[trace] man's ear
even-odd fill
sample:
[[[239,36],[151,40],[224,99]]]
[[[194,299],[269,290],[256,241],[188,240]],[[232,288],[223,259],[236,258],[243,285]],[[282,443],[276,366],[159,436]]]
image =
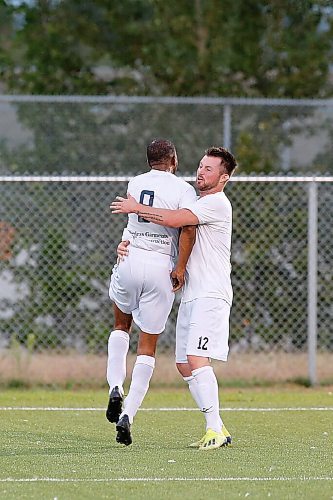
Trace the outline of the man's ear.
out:
[[[230,177],[227,173],[223,173],[220,178],[219,183],[223,183],[227,182],[230,178]]]
[[[171,166],[170,171],[171,173],[175,173],[177,169],[178,165],[178,161],[176,155],[175,155],[171,157],[170,164]]]

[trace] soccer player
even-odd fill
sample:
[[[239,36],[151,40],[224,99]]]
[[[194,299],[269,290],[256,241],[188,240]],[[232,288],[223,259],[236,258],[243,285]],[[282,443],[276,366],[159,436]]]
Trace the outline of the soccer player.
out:
[[[174,228],[197,224],[196,240],[187,265],[188,279],[185,283],[183,295],[178,314],[176,330],[176,361],[178,370],[189,385],[191,393],[204,415],[206,422],[206,432],[202,439],[190,446],[205,450],[212,450],[231,443],[231,437],[223,424],[219,412],[219,400],[217,379],[210,363],[211,359],[226,361],[228,356],[229,318],[233,295],[230,276],[231,269],[230,258],[232,223],[232,206],[223,191],[226,184],[237,166],[236,161],[232,154],[223,147],[212,147],[206,151],[198,166],[196,181],[200,196],[196,202],[188,204],[177,210],[169,210],[158,208],[153,205],[149,207],[140,204],[129,195],[127,199],[118,196],[111,206],[113,213],[132,213],[161,225]]]
[[[130,241],[131,247],[130,255],[124,260],[119,259],[112,272],[109,295],[114,304],[114,328],[109,337],[108,346],[107,379],[110,388],[108,408],[105,415],[109,421],[116,423],[117,442],[127,445],[132,443],[131,428],[134,418],[147,392],[155,364],[155,354],[158,336],[163,331],[174,300],[174,292],[181,288],[184,283],[185,268],[195,240],[196,226],[188,226],[179,232],[178,228],[164,227],[135,214],[128,216],[128,223],[121,239]],[[150,171],[135,177],[128,183],[128,193],[134,201],[160,208],[177,209],[192,203],[196,200],[196,193],[192,186],[174,175],[177,169],[178,161],[175,147],[170,141],[159,139],[150,143],[147,148],[147,160]],[[124,392],[123,386],[126,375],[126,361],[129,345],[129,336],[133,319],[140,330],[136,359],[129,391],[122,408]]]

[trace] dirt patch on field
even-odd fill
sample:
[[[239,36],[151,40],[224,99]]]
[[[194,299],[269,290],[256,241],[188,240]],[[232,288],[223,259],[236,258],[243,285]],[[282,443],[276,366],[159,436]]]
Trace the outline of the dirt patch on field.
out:
[[[6,350],[0,353],[0,382],[20,381],[27,384],[59,385],[64,386],[75,383],[100,386],[105,385],[106,363],[106,357],[97,355],[63,354],[30,354],[23,351],[19,353]],[[228,363],[214,363],[216,374],[221,382],[235,381],[254,382],[261,384],[268,382],[302,381],[308,379],[308,359],[306,353],[295,354],[279,352],[270,353],[252,353],[232,354]],[[180,377],[174,365],[174,359],[172,355],[160,354],[157,359],[155,372],[151,384],[176,384],[180,382]],[[317,376],[319,382],[333,381],[333,353],[319,353],[317,357]],[[130,375],[135,359],[135,355],[130,355],[128,359],[128,372]]]

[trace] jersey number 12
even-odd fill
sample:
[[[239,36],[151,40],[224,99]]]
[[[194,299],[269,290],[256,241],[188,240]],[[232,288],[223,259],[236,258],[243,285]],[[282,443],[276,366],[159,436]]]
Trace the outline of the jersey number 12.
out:
[[[206,337],[201,337],[203,336],[199,337],[199,343],[197,349],[207,350],[207,346],[205,345],[207,344],[209,339]]]

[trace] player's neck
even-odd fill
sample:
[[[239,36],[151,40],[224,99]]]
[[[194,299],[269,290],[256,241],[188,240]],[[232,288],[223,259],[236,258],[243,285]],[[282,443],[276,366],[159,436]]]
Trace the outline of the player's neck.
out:
[[[223,184],[222,187],[218,186],[215,187],[211,189],[199,191],[199,196],[200,198],[205,196],[208,195],[219,193],[223,192],[225,184]]]
[[[166,172],[171,173],[171,166],[165,165],[155,165],[151,167],[151,170],[162,171]]]

